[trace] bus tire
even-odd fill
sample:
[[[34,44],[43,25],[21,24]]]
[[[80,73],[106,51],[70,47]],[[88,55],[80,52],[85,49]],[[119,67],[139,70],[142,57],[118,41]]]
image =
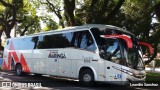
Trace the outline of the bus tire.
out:
[[[83,71],[80,73],[79,79],[80,83],[84,86],[93,86],[95,82],[94,77],[93,71],[89,69],[87,69]]]
[[[23,73],[22,69],[22,65],[21,64],[17,64],[15,69],[15,73],[16,75],[21,76]]]

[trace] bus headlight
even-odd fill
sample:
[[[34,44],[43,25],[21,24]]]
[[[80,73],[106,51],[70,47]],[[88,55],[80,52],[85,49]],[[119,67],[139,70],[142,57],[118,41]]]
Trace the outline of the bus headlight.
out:
[[[128,75],[134,76],[133,72],[127,72],[127,74],[130,74]]]

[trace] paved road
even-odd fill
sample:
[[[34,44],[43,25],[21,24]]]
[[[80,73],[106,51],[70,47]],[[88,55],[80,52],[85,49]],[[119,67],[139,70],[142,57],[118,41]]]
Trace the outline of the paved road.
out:
[[[45,90],[43,89],[48,90],[118,90],[116,89],[127,90],[158,90],[158,89],[160,90],[160,87],[133,87],[127,86],[129,87],[124,86],[120,86],[107,84],[97,84],[96,86],[92,87],[84,87],[79,84],[78,81],[74,80],[69,80],[71,79],[65,80],[67,79],[61,79],[57,77],[53,77],[45,75],[43,76],[37,76],[30,74],[32,75],[20,76],[13,75],[15,74],[12,72],[8,72],[0,71],[0,90],[5,90],[3,89],[11,90],[15,90],[13,89],[19,90],[23,89],[24,90]],[[1,87],[2,85],[2,81],[4,86],[5,84],[6,86],[6,83],[14,85],[14,87]],[[32,85],[33,87],[28,87],[28,85]],[[35,87],[34,86],[38,85],[36,86],[43,86],[41,87]]]

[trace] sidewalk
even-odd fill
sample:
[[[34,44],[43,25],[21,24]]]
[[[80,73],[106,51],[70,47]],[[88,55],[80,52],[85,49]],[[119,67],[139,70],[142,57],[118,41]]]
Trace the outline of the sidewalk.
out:
[[[153,72],[160,73],[160,68],[155,68],[155,70],[152,69],[154,68],[150,68],[146,67],[145,70],[147,72]]]

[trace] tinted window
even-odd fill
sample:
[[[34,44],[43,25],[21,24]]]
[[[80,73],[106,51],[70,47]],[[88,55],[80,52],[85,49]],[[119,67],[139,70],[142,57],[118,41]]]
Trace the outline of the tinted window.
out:
[[[120,49],[118,39],[105,39],[105,43],[99,47],[100,50],[100,54],[101,58],[111,61],[115,63],[120,63],[121,57]]]
[[[42,49],[57,48],[62,48],[71,47],[71,42],[70,44],[72,37],[71,33],[65,33],[63,34],[54,34],[50,35],[40,36],[38,38],[38,42],[37,47],[38,49]]]
[[[87,29],[86,31],[70,32],[58,34],[47,35],[43,35],[34,37],[30,37],[24,38],[14,39],[13,42],[14,45],[16,50],[20,50],[35,49],[42,49],[59,48],[63,48],[72,47],[84,49],[92,51],[96,50],[96,47],[91,35]]]
[[[112,61],[112,62],[120,64],[121,62],[121,56],[119,43],[118,39],[109,39],[101,37],[100,35],[111,35],[115,33],[115,30],[106,28],[106,29],[99,30],[98,28],[92,28],[91,31],[93,35],[94,36],[98,46],[99,50],[100,57],[106,60]]]
[[[67,44],[66,43],[67,46],[65,47],[76,47],[72,44],[71,43],[71,42],[73,38],[73,32],[67,32],[69,33],[64,33],[62,34],[65,39],[65,41]],[[65,44],[65,43],[64,42],[64,44]]]
[[[106,29],[100,30],[97,28],[92,28],[91,31],[98,45],[99,45],[103,44],[105,40],[102,40],[105,38],[101,38],[100,35],[112,35],[114,32],[114,30],[110,29]]]
[[[91,35],[87,29],[86,31],[82,31],[74,32],[73,38],[71,42],[72,46],[74,45],[76,47],[81,49],[85,49],[91,51],[95,51],[96,49],[96,47],[93,39]]]

